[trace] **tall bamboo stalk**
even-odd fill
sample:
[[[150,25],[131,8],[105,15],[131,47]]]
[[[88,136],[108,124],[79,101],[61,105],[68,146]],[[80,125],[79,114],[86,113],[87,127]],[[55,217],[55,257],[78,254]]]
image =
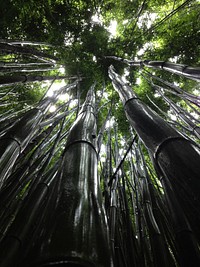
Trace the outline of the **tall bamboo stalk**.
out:
[[[139,100],[129,85],[124,83],[119,75],[115,72],[113,67],[110,67],[109,74],[115,88],[123,102],[127,117],[134,128],[143,141],[153,157],[159,171],[161,173],[166,184],[173,184],[171,189],[174,195],[175,193],[174,203],[177,197],[179,204],[176,204],[176,207],[170,206],[170,208],[175,215],[174,220],[174,225],[178,226],[178,218],[187,224],[187,220],[192,221],[186,209],[186,202],[182,205],[183,201],[183,197],[179,189],[185,190],[190,197],[190,201],[192,201],[194,206],[199,206],[200,177],[199,168],[200,153],[198,147],[182,136],[174,129],[171,127],[160,117],[147,106]],[[187,266],[189,258],[195,258],[195,262],[200,263],[200,253],[198,248],[198,244],[190,228],[187,228],[189,232],[182,232],[182,238],[189,241],[182,243],[181,238],[176,240],[179,242],[180,256],[185,262],[183,266]],[[178,205],[180,205],[182,209],[182,214],[177,212]],[[187,219],[183,216],[185,212]],[[192,250],[188,249],[193,246]]]
[[[0,87],[3,86],[10,85],[14,85],[20,83],[38,82],[39,81],[48,81],[64,79],[76,79],[76,77],[57,76],[38,76],[20,75],[15,75],[13,76],[1,76],[0,79]]]
[[[111,266],[111,260],[108,241],[106,220],[101,197],[97,172],[97,154],[95,146],[96,130],[96,125],[94,111],[94,94],[91,89],[88,93],[87,98],[79,113],[77,118],[70,131],[67,141],[60,170],[60,176],[57,182],[57,188],[54,195],[55,203],[55,209],[47,215],[45,228],[39,229],[40,238],[30,250],[24,260],[24,265],[31,266],[37,266],[61,264],[69,264],[73,266],[77,265],[82,266]]]
[[[39,128],[38,126],[42,119],[50,104],[56,101],[59,94],[65,90],[69,90],[77,86],[77,80],[75,82],[65,87],[60,88],[55,94],[54,98],[52,99],[48,97],[42,99],[37,107],[25,113],[23,117],[8,130],[0,139],[1,152],[0,155],[0,171],[1,169],[0,178],[0,186],[1,188],[6,177],[11,170],[16,160],[19,155],[25,148],[35,133]]]
[[[130,66],[136,66],[141,67],[145,66],[156,69],[162,69],[173,73],[179,75],[184,76],[191,79],[199,81],[200,79],[200,68],[198,67],[191,67],[187,65],[179,64],[172,63],[163,61],[152,61],[148,60],[138,61],[129,60],[118,57],[112,56],[106,56],[106,58],[111,58],[125,63],[129,65]]]
[[[47,58],[53,60],[57,60],[57,58],[56,57],[45,53],[36,49],[30,48],[25,47],[12,44],[0,42],[0,51],[4,51],[13,53],[17,53],[29,55],[32,55],[38,58]]]

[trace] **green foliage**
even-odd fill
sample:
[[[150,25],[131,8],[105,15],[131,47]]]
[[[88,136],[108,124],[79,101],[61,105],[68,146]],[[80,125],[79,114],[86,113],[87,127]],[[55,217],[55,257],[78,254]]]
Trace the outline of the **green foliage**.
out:
[[[109,66],[113,64],[118,73],[123,74],[124,64],[104,57],[108,55],[115,55],[126,58],[161,60],[173,60],[179,63],[198,65],[200,56],[199,51],[199,5],[199,1],[191,1],[179,8],[185,1],[178,2],[161,0],[140,1],[118,1],[110,0],[103,3],[90,1],[68,1],[58,0],[21,2],[8,0],[1,7],[2,19],[0,23],[0,38],[27,40],[49,43],[54,47],[39,46],[38,48],[55,54],[60,58],[60,62],[65,65],[66,75],[82,77],[80,88],[81,100],[82,102],[88,89],[96,81],[96,91],[105,83],[109,98],[116,103],[115,112],[122,131],[128,131],[127,125],[123,127],[123,113],[117,96],[113,91],[107,71]],[[138,69],[131,68],[129,82],[133,85],[133,89],[141,99],[153,108],[155,108],[147,97],[149,97],[167,113],[167,106],[160,97],[155,97],[155,91],[149,83],[138,73]],[[14,103],[14,108],[19,109],[26,104],[30,105],[35,104],[44,92],[37,84],[25,86],[23,90],[21,86],[16,87],[16,102],[21,103],[18,108]],[[188,91],[192,92],[195,82],[158,70],[155,74],[169,81],[176,82]],[[117,35],[112,37],[107,28],[112,20],[117,20]],[[11,54],[1,58],[8,60],[12,57],[18,60],[15,55]],[[98,15],[101,21],[93,21],[93,15]],[[141,84],[135,84],[139,76],[141,80]],[[47,73],[50,75],[56,74],[56,71]],[[24,56],[23,63],[27,60]],[[176,9],[178,10],[168,17]],[[5,106],[2,110],[7,110]]]
[[[199,31],[200,23],[198,18],[199,16],[199,6],[198,2],[194,1],[189,1],[188,4],[179,10],[171,17],[162,23],[153,31],[152,30],[154,26],[147,31],[146,30],[147,37],[151,43],[151,45],[142,56],[148,58],[153,58],[159,60],[168,60],[176,58],[177,63],[192,64],[198,64],[199,58],[199,43],[196,41],[200,38],[199,35]],[[177,5],[173,7],[173,2],[167,5],[160,6],[159,12],[157,13],[157,7],[155,4],[155,9],[152,11],[158,14],[158,19],[156,19],[155,24],[168,14],[174,9],[183,3],[179,1]]]
[[[75,78],[82,78],[77,87],[68,92],[70,100],[76,100],[79,108],[84,101],[89,88],[95,83],[96,102],[97,134],[105,122],[106,116],[110,113],[103,135],[103,144],[100,156],[98,169],[101,174],[101,188],[104,193],[105,204],[110,222],[111,230],[115,229],[117,238],[113,247],[120,248],[118,258],[124,261],[115,266],[132,266],[134,256],[134,266],[153,266],[156,261],[153,254],[154,248],[154,243],[159,247],[158,241],[161,236],[170,255],[174,264],[164,266],[178,266],[177,248],[174,239],[178,234],[190,233],[192,228],[176,227],[185,230],[177,233],[171,230],[171,219],[163,197],[164,191],[154,169],[153,164],[147,150],[137,138],[116,177],[119,177],[118,184],[112,187],[108,187],[108,182],[128,149],[135,133],[127,121],[123,106],[108,76],[108,69],[110,65],[114,65],[116,72],[127,78],[131,87],[141,100],[170,122],[173,114],[172,110],[152,85],[152,81],[164,88],[162,92],[179,106],[199,119],[199,113],[194,111],[195,105],[188,106],[186,102],[161,82],[153,78],[151,74],[178,86],[189,93],[198,95],[199,87],[196,82],[163,70],[159,70],[137,67],[128,67],[123,63],[105,56],[116,56],[137,61],[146,59],[170,61],[185,64],[196,65],[200,63],[199,41],[200,37],[199,0],[188,1],[160,0],[108,0],[104,1],[64,0],[32,0],[26,1],[14,0],[8,0],[3,2],[0,8],[0,39],[5,42],[11,42],[15,40],[33,42],[29,44],[17,45],[37,49],[59,59],[55,62],[45,57],[45,61],[58,69],[46,72],[37,72],[38,75],[55,76],[60,76],[59,67],[65,67],[65,76],[74,77],[72,81],[66,78],[66,83],[70,84]],[[18,195],[19,200],[24,199],[32,186],[43,180],[43,175],[53,168],[61,161],[69,129],[77,117],[78,111],[71,112],[72,107],[67,107],[66,99],[55,102],[56,112],[47,111],[46,115],[42,113],[41,123],[34,130],[29,143],[14,165],[14,171],[28,165],[29,171],[17,178],[21,182],[16,187],[20,188]],[[30,108],[36,105],[48,89],[47,83],[23,83],[12,86],[2,86],[0,95],[1,135],[5,133],[18,115],[24,112],[25,108]],[[4,63],[39,63],[44,62],[44,58],[39,58],[31,54],[25,55],[15,52],[1,50],[0,67],[2,71],[0,75],[4,75]],[[191,184],[181,180],[177,182],[178,193],[182,196],[183,203],[190,193],[185,186]],[[176,128],[181,131],[184,125],[186,134],[195,141],[194,128],[190,131],[187,124],[178,118],[173,123],[182,122]],[[70,113],[65,120],[42,125],[66,111],[66,106]],[[116,35],[112,35],[109,29],[112,21],[117,21],[117,28]],[[116,224],[112,228],[113,215],[111,211],[117,209]],[[5,214],[10,216],[10,207],[6,200]],[[18,210],[15,206],[15,194],[13,189],[13,204],[14,215]],[[155,229],[151,226],[157,224],[161,231],[155,234]],[[59,176],[55,176],[55,182],[60,187]],[[158,155],[163,144],[162,142],[156,149]],[[5,114],[9,116],[9,120],[4,120]],[[151,187],[152,200],[148,194]],[[172,182],[176,183],[177,177],[173,177]],[[196,205],[191,205],[194,210],[196,215]],[[99,17],[100,21],[95,21],[93,17]],[[56,184],[53,190],[56,198]],[[24,73],[20,67],[18,74]],[[11,141],[17,143],[11,135]],[[78,146],[80,140],[74,140]],[[48,192],[52,193],[49,185]],[[81,168],[80,162],[76,166]],[[156,267],[164,264],[155,264]],[[148,211],[150,216],[145,216]],[[16,75],[11,71],[10,75]],[[116,197],[116,203],[112,200]],[[47,159],[49,164],[45,165]],[[47,186],[46,181],[43,185]]]
[[[24,109],[24,108],[33,106],[34,105],[39,101],[40,101],[43,96],[45,91],[46,91],[46,88],[41,88],[41,84],[39,83],[35,83],[33,84],[23,84],[15,85],[13,89],[13,87],[7,87],[4,94],[6,94],[4,98],[3,99],[2,104],[5,103],[5,105],[0,106],[0,113],[3,113],[10,109],[14,109],[15,111],[19,111]]]

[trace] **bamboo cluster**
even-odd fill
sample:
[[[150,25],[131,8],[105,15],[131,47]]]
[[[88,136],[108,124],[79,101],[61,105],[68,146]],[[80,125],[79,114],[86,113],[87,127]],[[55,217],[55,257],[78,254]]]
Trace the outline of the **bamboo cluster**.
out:
[[[199,97],[185,91],[181,88],[145,70],[141,74],[176,116],[175,122],[149,97],[150,102],[162,115],[160,116],[142,101],[133,90],[111,66],[109,70],[110,79],[123,104],[126,116],[130,124],[130,129],[126,136],[122,136],[113,109],[113,100],[100,104],[107,87],[103,84],[101,95],[97,98],[95,84],[89,88],[84,100],[81,99],[81,86],[80,79],[71,80],[66,78],[67,84],[54,92],[53,96],[48,96],[48,90],[44,96],[34,107],[26,106],[21,110],[10,109],[0,116],[0,263],[0,267],[78,266],[133,267],[198,267],[200,263],[200,232],[199,228],[200,218],[200,178],[199,165],[200,159],[199,138],[200,134],[199,117],[193,114],[199,115]],[[16,69],[26,67],[31,68],[37,64],[31,60],[29,67],[26,59],[17,56],[25,55],[38,60],[38,68],[44,62],[52,66],[54,58],[34,49],[25,49],[16,42],[0,44],[0,50],[16,54],[13,61],[1,61],[1,68],[9,68],[0,76],[0,82],[5,80],[0,97],[2,105],[9,104],[9,98],[16,95]],[[184,100],[191,112],[183,108],[171,96]],[[69,99],[59,103],[59,95],[69,93]],[[48,112],[52,104],[57,104],[57,110],[53,113]],[[104,121],[98,121],[102,110],[106,111]],[[5,75],[8,70],[12,72],[11,79]],[[162,63],[163,67],[172,68],[170,64]],[[151,67],[161,64],[143,63]],[[75,97],[77,101],[76,106],[71,106]],[[192,71],[192,78],[197,78],[196,74]]]

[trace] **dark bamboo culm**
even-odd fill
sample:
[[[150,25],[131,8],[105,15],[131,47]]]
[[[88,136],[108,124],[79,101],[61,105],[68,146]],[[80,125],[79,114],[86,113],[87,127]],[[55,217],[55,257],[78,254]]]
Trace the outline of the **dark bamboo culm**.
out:
[[[200,68],[198,67],[191,67],[187,65],[179,64],[172,63],[163,61],[152,61],[148,60],[138,61],[129,60],[114,56],[106,56],[106,58],[111,58],[115,60],[123,62],[129,65],[130,66],[137,66],[141,67],[145,66],[156,69],[161,69],[174,73],[178,75],[184,76],[191,79],[199,81],[200,79]]]
[[[81,109],[69,133],[58,176],[56,179],[56,184],[49,203],[46,208],[46,215],[43,221],[36,231],[37,240],[33,243],[22,261],[20,266],[55,266],[59,265],[68,266],[111,266],[111,260],[106,219],[101,196],[97,171],[96,131],[96,123],[94,105],[94,94],[92,89],[88,92],[86,100]]]
[[[119,94],[124,106],[127,117],[134,128],[148,149],[153,158],[157,168],[158,172],[162,178],[163,184],[167,194],[169,206],[173,215],[172,217],[176,231],[176,240],[179,245],[181,266],[189,266],[191,259],[193,259],[197,267],[200,263],[200,254],[197,241],[190,225],[193,225],[193,220],[187,210],[192,207],[187,205],[187,201],[184,201],[183,195],[186,194],[194,207],[200,209],[199,199],[200,197],[200,180],[199,163],[200,161],[199,148],[189,140],[188,140],[178,133],[175,129],[170,126],[160,117],[140,100],[129,85],[123,82],[122,78],[117,74],[112,66],[109,69],[109,74],[114,87]],[[200,218],[200,214],[198,213],[197,217]]]
[[[64,87],[57,91],[53,99],[49,97],[45,97],[39,102],[38,106],[26,112],[17,122],[13,124],[5,134],[1,136],[0,141],[0,188],[2,187],[15,162],[17,158],[22,152],[28,144],[31,139],[34,135],[39,129],[39,124],[41,121],[50,105],[56,101],[59,94],[64,91],[70,90],[78,85],[76,81]]]

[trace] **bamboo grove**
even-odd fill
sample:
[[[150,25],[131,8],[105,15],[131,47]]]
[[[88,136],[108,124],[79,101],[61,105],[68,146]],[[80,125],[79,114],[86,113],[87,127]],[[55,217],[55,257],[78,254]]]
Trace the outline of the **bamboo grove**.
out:
[[[165,266],[196,267],[200,265],[200,168],[199,144],[200,128],[200,100],[199,96],[152,72],[152,68],[173,72],[172,77],[180,75],[193,80],[197,83],[200,79],[200,69],[161,61],[142,61],[138,62],[111,56],[106,57],[114,63],[120,61],[132,70],[139,73],[169,108],[177,119],[172,119],[171,113],[161,109],[155,101],[149,97],[149,102],[154,110],[141,100],[133,90],[132,85],[123,79],[111,64],[108,71],[113,88],[119,96],[115,104],[111,101],[102,102],[106,92],[106,86],[100,84],[101,90],[97,92],[95,81],[87,90],[84,99],[81,95],[83,77],[77,76],[45,75],[46,71],[60,67],[55,57],[26,45],[5,42],[0,44],[3,53],[1,57],[0,95],[2,113],[0,119],[0,261],[0,267],[59,266],[75,266],[156,267]],[[36,104],[24,105],[17,109],[14,105],[9,107],[11,99],[16,98],[23,93],[22,89],[29,83],[29,90],[33,90],[34,86],[41,85],[49,79],[48,88],[44,90],[44,96]],[[122,101],[129,126],[126,136],[120,135],[118,121],[114,111],[114,105]],[[66,83],[50,95],[51,86],[59,79],[65,79]],[[49,108],[56,103],[58,107],[54,113],[49,113]],[[59,101],[59,95],[68,94],[69,98],[64,101]],[[100,114],[103,109],[106,115],[100,121]]]

